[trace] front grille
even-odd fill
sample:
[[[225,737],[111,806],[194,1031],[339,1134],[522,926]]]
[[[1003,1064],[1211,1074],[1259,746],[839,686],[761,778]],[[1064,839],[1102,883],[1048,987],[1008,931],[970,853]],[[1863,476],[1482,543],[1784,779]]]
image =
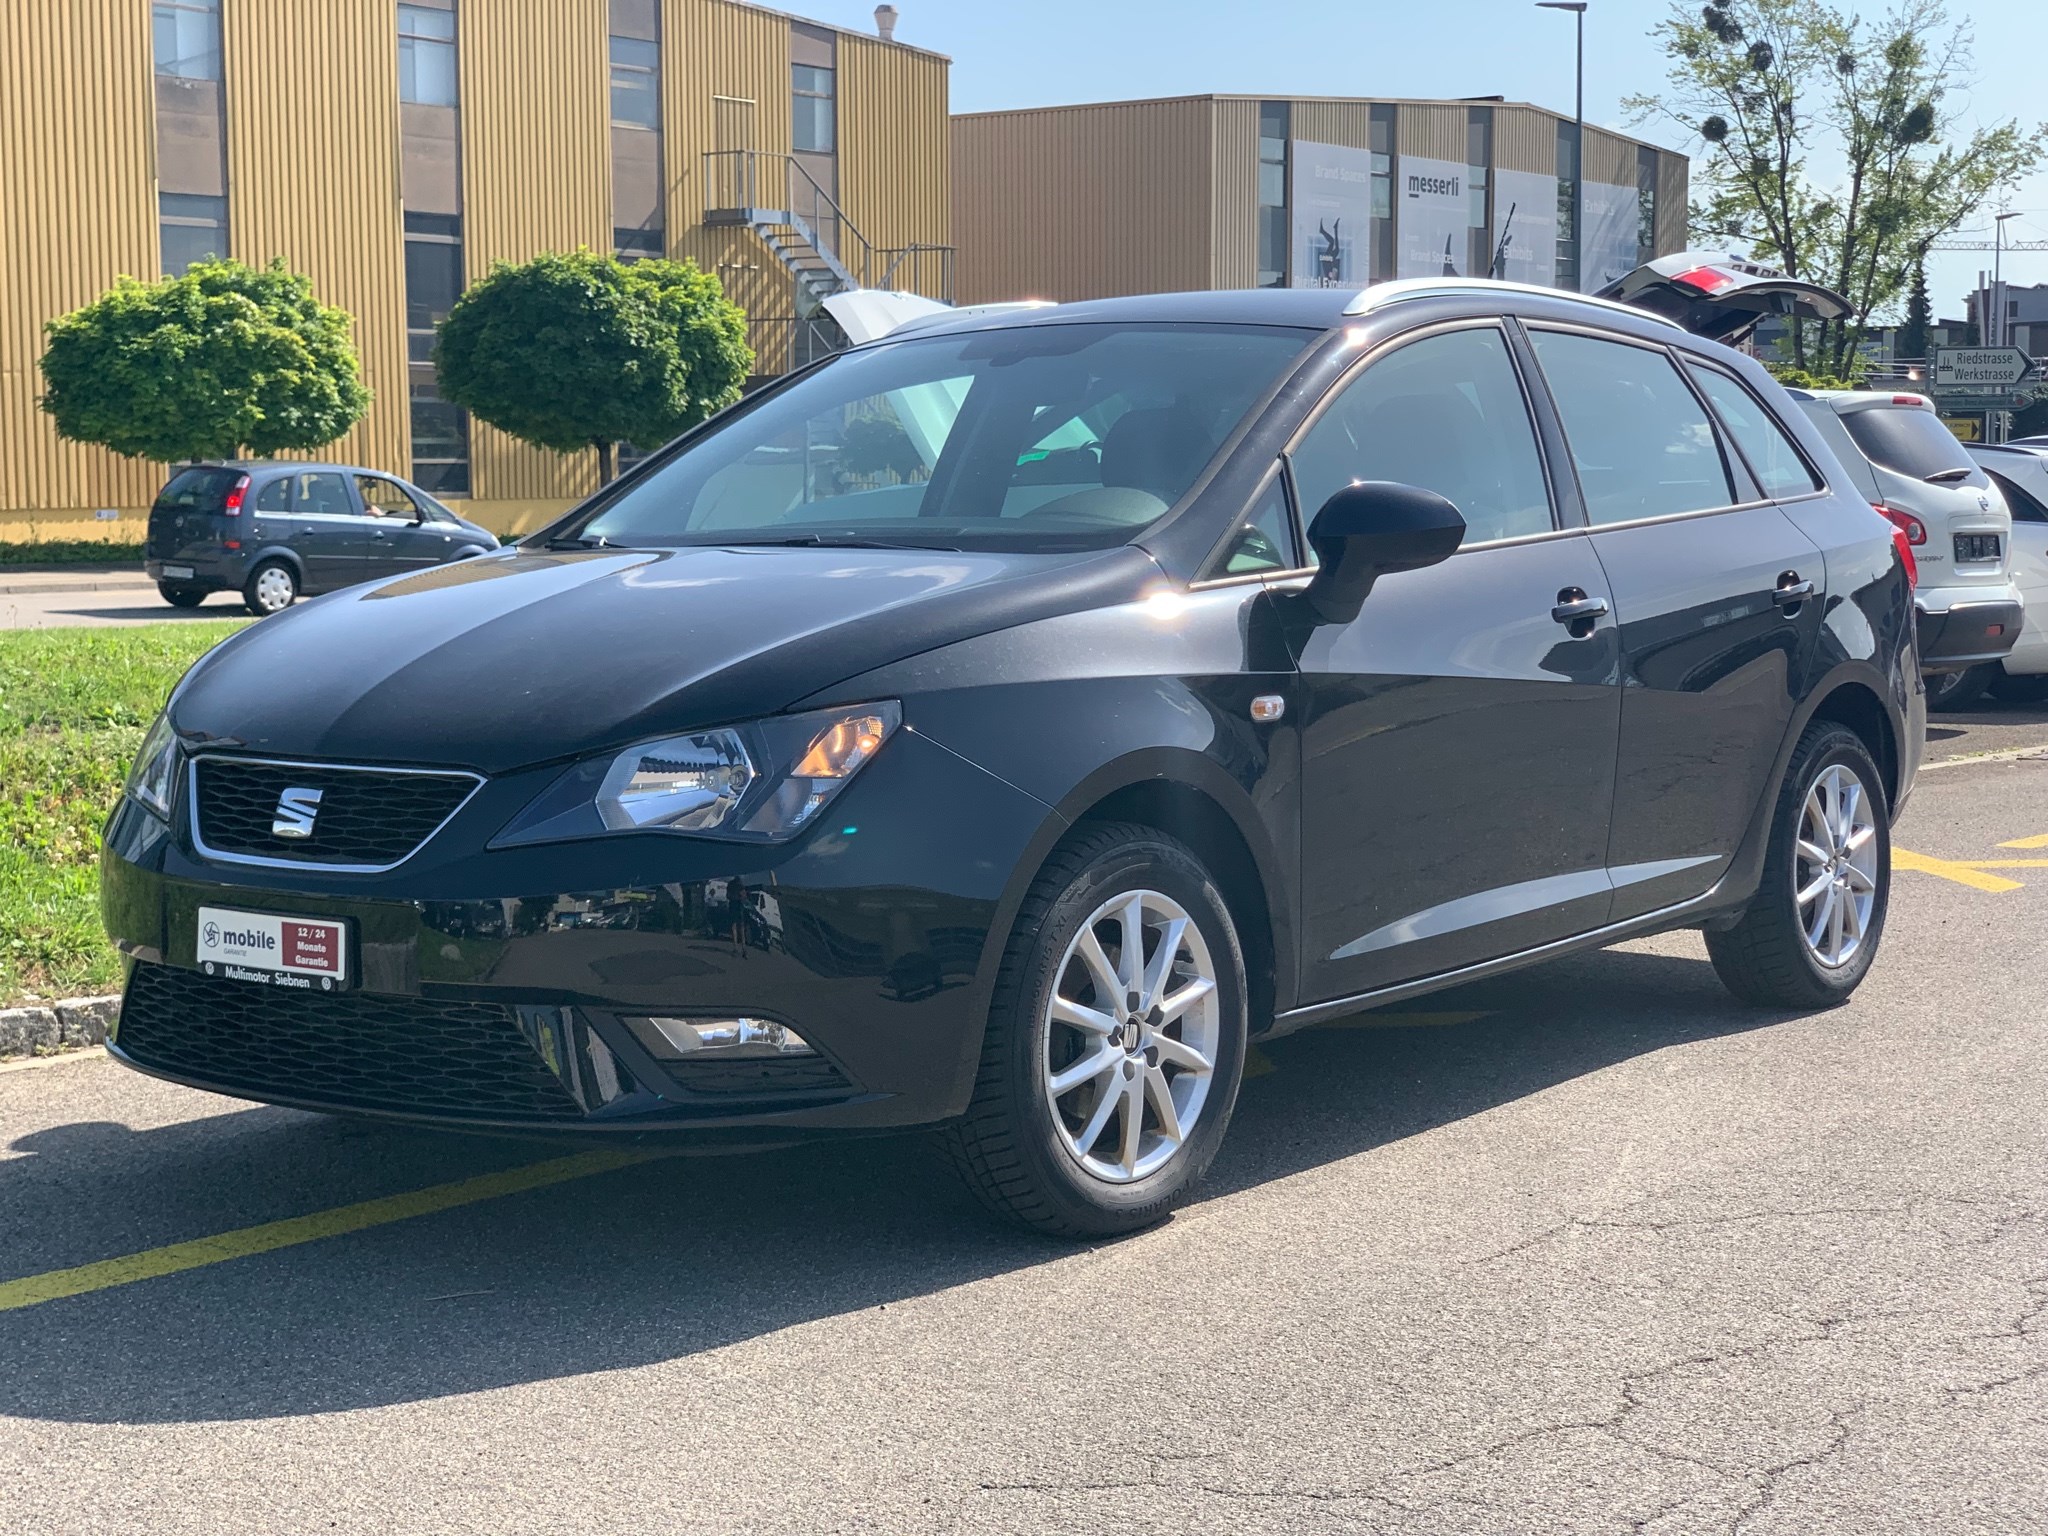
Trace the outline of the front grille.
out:
[[[475,1118],[577,1120],[584,1112],[521,1034],[513,1010],[502,1006],[282,989],[141,963],[132,974],[113,1039],[120,1050],[138,1063],[260,1099],[281,1098],[334,1106]]]
[[[377,868],[398,863],[415,851],[472,793],[480,781],[472,774],[308,766],[218,757],[197,758],[192,777],[196,837],[202,852],[296,863]],[[281,838],[273,834],[282,795],[288,788],[320,792],[310,836],[300,839]]]

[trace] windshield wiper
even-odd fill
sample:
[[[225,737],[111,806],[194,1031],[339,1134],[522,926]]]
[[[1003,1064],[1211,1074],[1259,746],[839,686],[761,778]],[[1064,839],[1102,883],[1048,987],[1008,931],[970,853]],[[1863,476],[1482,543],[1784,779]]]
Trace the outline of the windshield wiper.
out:
[[[756,537],[721,539],[717,543],[731,547],[810,547],[959,552],[959,547],[937,543],[888,541],[858,536],[831,536],[815,533],[807,533],[769,538]]]
[[[1926,475],[1924,479],[1926,483],[1938,484],[1968,478],[1974,472],[1971,468],[1959,467],[1939,471]]]

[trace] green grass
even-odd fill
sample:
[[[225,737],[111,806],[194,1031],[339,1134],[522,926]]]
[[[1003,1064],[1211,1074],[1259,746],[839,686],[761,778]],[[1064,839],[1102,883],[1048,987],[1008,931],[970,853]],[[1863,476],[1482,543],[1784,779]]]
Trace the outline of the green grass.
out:
[[[199,655],[241,626],[234,621],[94,629],[0,631],[0,1008],[39,998],[58,998],[109,991],[118,984],[119,966],[99,924],[96,870],[102,824],[119,795],[140,737],[177,680]]]
[[[141,542],[109,542],[78,540],[42,540],[20,542],[0,541],[0,571],[13,566],[81,565],[101,567],[130,566],[139,567],[143,561],[143,546]]]

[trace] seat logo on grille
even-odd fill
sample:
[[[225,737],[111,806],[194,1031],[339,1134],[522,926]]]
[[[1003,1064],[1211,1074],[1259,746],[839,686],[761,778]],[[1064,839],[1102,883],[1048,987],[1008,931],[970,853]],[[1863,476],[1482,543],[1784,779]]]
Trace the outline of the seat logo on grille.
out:
[[[281,792],[276,806],[271,831],[274,837],[289,840],[304,840],[312,835],[323,794],[321,789],[289,787]]]

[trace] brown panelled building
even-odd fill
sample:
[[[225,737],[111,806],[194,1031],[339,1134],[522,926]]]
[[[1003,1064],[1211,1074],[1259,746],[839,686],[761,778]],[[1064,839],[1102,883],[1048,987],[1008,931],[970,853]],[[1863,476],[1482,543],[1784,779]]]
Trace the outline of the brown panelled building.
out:
[[[689,258],[717,274],[750,315],[763,372],[785,367],[822,294],[852,275],[943,296],[952,277],[947,59],[732,0],[56,0],[0,6],[0,55],[9,61],[10,90],[0,105],[0,205],[29,210],[0,269],[0,538],[138,535],[162,468],[61,441],[36,404],[43,323],[94,298],[123,273],[150,280],[210,253],[287,264],[309,276],[322,300],[349,310],[373,404],[364,422],[323,454],[409,475],[499,530],[528,528],[594,484],[594,458],[530,450],[439,400],[431,368],[432,324],[491,263],[577,247]],[[744,164],[762,194],[744,208],[729,203],[711,170]]]
[[[1577,287],[1571,265],[1572,121],[1545,109],[1493,98],[1447,101],[1213,95],[972,114],[953,118],[954,227],[959,251],[957,285],[963,303],[1034,297],[1068,300],[1138,292],[1254,286],[1350,286],[1397,277],[1459,274]],[[1585,131],[1587,289],[1684,244],[1688,165],[1684,156],[1590,125]]]

